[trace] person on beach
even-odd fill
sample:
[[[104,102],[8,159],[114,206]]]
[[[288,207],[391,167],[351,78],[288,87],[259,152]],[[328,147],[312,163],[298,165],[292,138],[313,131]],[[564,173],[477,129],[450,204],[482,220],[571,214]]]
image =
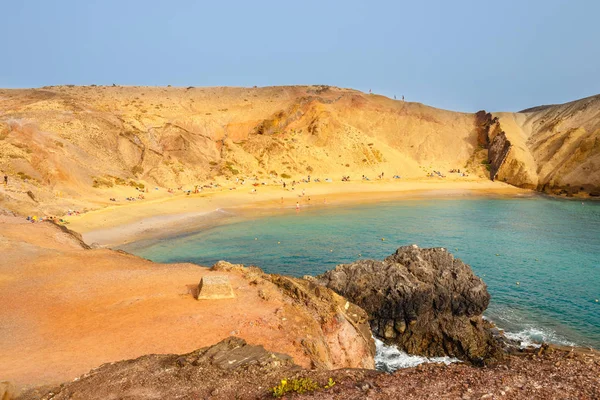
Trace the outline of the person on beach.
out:
[[[4,185],[7,186],[8,182],[8,177],[5,173],[4,178]]]
[[[299,210],[300,206],[298,201],[296,204],[296,210]]]

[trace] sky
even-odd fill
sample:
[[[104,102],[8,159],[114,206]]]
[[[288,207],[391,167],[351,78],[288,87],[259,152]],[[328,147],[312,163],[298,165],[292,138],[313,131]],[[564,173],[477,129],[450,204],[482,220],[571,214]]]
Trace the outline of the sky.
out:
[[[18,88],[65,84],[85,85],[218,86],[258,86],[320,84],[351,88],[424,103],[436,107],[461,111],[514,111],[537,105],[561,103],[600,93],[600,0],[445,1],[355,0],[252,1],[132,0],[0,0],[2,17],[0,24],[0,88]]]

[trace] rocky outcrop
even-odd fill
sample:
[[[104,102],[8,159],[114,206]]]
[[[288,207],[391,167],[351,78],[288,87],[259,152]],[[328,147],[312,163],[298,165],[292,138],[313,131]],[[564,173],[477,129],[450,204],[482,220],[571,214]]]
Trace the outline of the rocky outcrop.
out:
[[[361,260],[350,264],[340,265],[317,278],[318,282],[332,289],[364,309],[369,314],[372,332],[390,344],[394,344],[409,353],[430,356],[453,356],[480,365],[486,362],[491,363],[502,357],[500,346],[492,336],[481,315],[487,307],[490,299],[485,283],[473,273],[470,267],[442,248],[421,249],[414,245],[400,248],[383,261]]]
[[[491,177],[519,187],[532,189],[556,195],[572,195],[587,196],[600,191],[600,95],[558,105],[544,106],[525,110],[518,113],[493,113],[503,135],[494,136],[490,131],[491,144],[489,155]]]
[[[230,337],[213,346],[203,348],[187,354],[146,355],[136,359],[105,364],[91,371],[72,382],[47,390],[34,390],[23,394],[20,399],[51,398],[55,400],[77,398],[90,400],[116,398],[137,399],[214,398],[218,399],[255,398],[260,394],[265,395],[271,386],[287,374],[299,369],[287,355],[267,351],[261,346],[253,346],[246,343],[242,338]]]
[[[496,135],[492,141],[488,151],[488,158],[490,165],[490,179],[493,180],[495,179],[501,167],[505,161],[510,151],[511,147],[511,142],[507,138],[505,133],[503,132]]]
[[[215,271],[237,271],[245,275],[246,279],[259,288],[258,295],[267,301],[270,296],[270,288],[273,284],[280,290],[290,307],[284,313],[303,323],[293,328],[299,336],[299,344],[312,363],[312,368],[321,369],[332,369],[344,366],[363,368],[375,368],[375,343],[372,337],[367,313],[330,289],[317,284],[309,277],[303,279],[280,275],[270,275],[253,266],[249,267],[220,261],[211,268]]]
[[[331,369],[343,367],[374,368],[375,344],[370,331],[369,318],[366,312],[333,291],[314,282],[314,278],[308,276],[304,279],[272,274],[266,274],[259,268],[254,266],[246,267],[221,261],[210,268],[214,271],[241,273],[250,283],[259,288],[258,295],[267,302],[272,294],[271,286],[275,285],[289,306],[282,314],[294,319],[296,325],[294,330],[298,336],[298,343],[311,362],[311,367],[317,369]]]
[[[484,110],[479,110],[475,115],[475,124],[477,136],[477,142],[479,146],[485,149],[488,149],[490,144],[490,131],[495,127],[497,122],[497,118],[493,117],[491,113],[487,112]]]
[[[600,356],[597,352],[571,349],[558,349],[544,345],[539,349],[527,350],[517,356],[508,356],[506,363],[488,368],[475,368],[463,363],[455,363],[448,366],[441,364],[422,364],[416,367],[401,369],[392,374],[362,369],[342,369],[333,371],[305,370],[294,365],[288,356],[267,351],[260,346],[251,346],[237,338],[229,338],[217,344],[183,355],[147,355],[136,359],[104,365],[71,382],[59,386],[33,389],[22,394],[18,400],[51,399],[126,399],[131,400],[154,399],[273,399],[273,388],[284,379],[289,382],[311,382],[314,388],[304,395],[290,394],[290,398],[331,399],[420,399],[429,398],[452,399],[490,399],[497,398],[520,399],[600,399]],[[335,384],[327,386],[330,378]]]
[[[313,367],[321,369],[330,369],[336,365],[359,365],[363,368],[374,368],[375,344],[371,334],[369,323],[369,317],[364,310],[348,301],[331,290],[315,283],[308,279],[301,279],[278,275],[270,275],[269,280],[282,289],[285,294],[294,301],[297,306],[308,309],[320,326],[322,334],[318,336],[302,338],[301,343],[306,353],[310,355],[313,362]]]

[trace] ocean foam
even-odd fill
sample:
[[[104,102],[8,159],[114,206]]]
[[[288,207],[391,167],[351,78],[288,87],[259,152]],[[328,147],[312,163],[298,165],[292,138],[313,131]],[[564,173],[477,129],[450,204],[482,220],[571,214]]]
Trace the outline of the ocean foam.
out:
[[[544,329],[536,327],[529,327],[517,332],[504,332],[506,338],[520,342],[520,348],[533,347],[540,347],[541,343],[550,343],[567,346],[576,346],[576,344],[561,337],[553,331],[549,329]]]
[[[443,363],[447,365],[456,362],[461,362],[458,359],[449,357],[427,357],[411,355],[399,350],[394,346],[389,346],[375,337],[376,350],[375,361],[377,370],[388,372],[393,372],[399,369],[414,367],[420,364],[427,363]]]

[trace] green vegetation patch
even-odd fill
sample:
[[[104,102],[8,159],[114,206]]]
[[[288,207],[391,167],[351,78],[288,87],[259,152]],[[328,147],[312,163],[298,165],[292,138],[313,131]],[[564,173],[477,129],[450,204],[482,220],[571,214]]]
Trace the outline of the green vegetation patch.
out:
[[[100,177],[95,177],[97,178],[94,178],[92,186],[95,188],[109,188],[114,186],[114,184],[112,180]]]
[[[302,394],[315,391],[321,389],[321,388],[318,383],[309,378],[298,378],[296,379],[282,379],[278,385],[272,388],[273,397],[279,398],[282,397],[288,393],[297,393]],[[332,378],[329,378],[328,382],[322,389],[328,389],[336,385]]]

